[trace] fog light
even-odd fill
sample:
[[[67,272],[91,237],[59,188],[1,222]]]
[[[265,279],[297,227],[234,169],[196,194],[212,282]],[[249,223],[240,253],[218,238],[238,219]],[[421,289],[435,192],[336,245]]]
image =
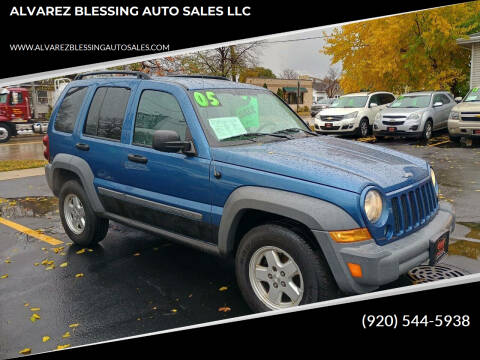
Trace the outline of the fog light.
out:
[[[410,129],[411,130],[417,130],[418,129],[418,125],[413,125],[415,126],[411,126]]]
[[[353,277],[359,278],[362,277],[362,270],[360,264],[350,263],[351,262],[347,263],[349,269]]]

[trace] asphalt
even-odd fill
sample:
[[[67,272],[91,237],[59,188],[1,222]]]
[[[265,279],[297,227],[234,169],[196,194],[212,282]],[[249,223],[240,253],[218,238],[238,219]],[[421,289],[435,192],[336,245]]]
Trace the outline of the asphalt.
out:
[[[236,286],[233,265],[214,257],[183,246],[171,243],[161,238],[111,222],[107,238],[98,245],[89,250],[71,244],[60,223],[57,201],[52,195],[42,175],[0,182],[0,217],[50,236],[64,243],[55,246],[1,224],[0,225],[0,359],[19,356],[19,351],[27,347],[34,353],[52,350],[64,345],[74,346],[244,315],[250,313]],[[480,268],[480,148],[477,143],[470,147],[449,143],[441,132],[429,144],[411,140],[385,140],[376,144],[422,157],[431,162],[437,174],[442,199],[453,203],[457,213],[457,227],[452,236],[449,255],[436,267],[422,267],[383,288],[389,288],[478,272]],[[36,313],[40,319],[30,318]],[[361,139],[370,143],[374,139]],[[47,335],[49,340],[42,342]]]

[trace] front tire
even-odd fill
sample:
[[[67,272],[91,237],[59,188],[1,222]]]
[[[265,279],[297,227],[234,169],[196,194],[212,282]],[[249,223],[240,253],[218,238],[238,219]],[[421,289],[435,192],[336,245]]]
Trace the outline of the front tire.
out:
[[[364,118],[360,121],[359,125],[357,135],[358,136],[362,138],[367,137],[369,134],[369,123],[368,119]]]
[[[236,254],[235,263],[237,281],[244,299],[253,311],[260,312],[285,308],[331,299],[339,296],[338,288],[323,255],[319,254],[298,234],[282,226],[274,224],[266,224],[252,229],[244,236],[240,243]]]
[[[424,140],[428,140],[427,141],[431,139],[433,130],[433,125],[431,120],[427,120],[424,126],[424,127],[421,138]]]
[[[0,123],[0,143],[8,142],[12,134],[12,131],[9,125],[7,124]]]
[[[74,180],[68,180],[62,187],[59,196],[59,210],[62,224],[66,233],[73,242],[83,247],[93,246],[105,238],[108,231],[109,221],[106,219],[98,217],[93,211],[88,201],[85,191],[78,181]]]

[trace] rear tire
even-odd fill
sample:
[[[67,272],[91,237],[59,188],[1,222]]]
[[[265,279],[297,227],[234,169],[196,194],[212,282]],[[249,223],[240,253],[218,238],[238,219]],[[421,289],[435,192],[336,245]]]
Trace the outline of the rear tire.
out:
[[[239,245],[235,259],[235,263],[237,282],[245,300],[253,311],[260,312],[277,309],[288,308],[299,305],[340,297],[340,292],[328,266],[322,254],[317,253],[300,235],[282,226],[274,224],[267,224],[253,228],[244,236]]]
[[[12,135],[12,130],[10,126],[11,125],[0,123],[0,143],[8,142]]]
[[[59,210],[62,224],[66,233],[73,242],[83,247],[93,246],[105,238],[108,231],[109,224],[109,220],[104,218],[98,217],[93,211],[88,201],[85,191],[78,181],[74,180],[69,180],[61,188],[59,196]]]

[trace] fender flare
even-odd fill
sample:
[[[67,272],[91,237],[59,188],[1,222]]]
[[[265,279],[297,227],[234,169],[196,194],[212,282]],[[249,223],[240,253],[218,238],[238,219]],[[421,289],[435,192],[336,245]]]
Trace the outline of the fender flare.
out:
[[[50,182],[52,190],[56,188],[56,170],[62,169],[70,171],[78,176],[85,191],[94,212],[97,213],[105,213],[105,210],[99,198],[93,183],[94,181],[94,175],[88,163],[82,158],[72,155],[61,153],[62,154],[57,154],[47,170],[47,177],[51,176],[51,182]]]
[[[240,220],[244,212],[248,210],[257,210],[271,213],[283,216],[297,221],[303,224],[312,230],[328,231],[333,230],[347,230],[359,227],[358,223],[343,209],[329,202],[316,198],[296,193],[269,188],[250,186],[245,186],[237,189],[231,193],[225,204],[219,228],[218,239],[218,245],[219,253],[224,256],[230,254],[234,250],[235,240],[235,236]]]

